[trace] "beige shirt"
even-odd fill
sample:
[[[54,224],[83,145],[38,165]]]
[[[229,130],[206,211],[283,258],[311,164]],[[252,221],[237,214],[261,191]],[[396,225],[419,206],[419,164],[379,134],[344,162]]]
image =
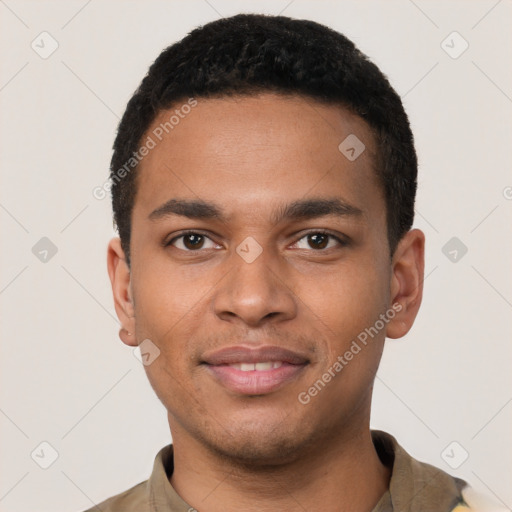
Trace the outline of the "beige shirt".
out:
[[[392,468],[391,478],[389,487],[371,512],[456,512],[469,510],[461,494],[466,485],[464,481],[453,477],[438,468],[415,460],[398,444],[394,437],[382,431],[372,431],[372,438],[378,454],[384,464]],[[99,504],[99,509],[103,512],[195,512],[194,508],[189,505],[178,495],[169,482],[169,478],[173,471],[173,446],[169,445],[160,450],[155,459],[153,470],[149,479]],[[97,512],[98,508],[94,507],[85,512]]]

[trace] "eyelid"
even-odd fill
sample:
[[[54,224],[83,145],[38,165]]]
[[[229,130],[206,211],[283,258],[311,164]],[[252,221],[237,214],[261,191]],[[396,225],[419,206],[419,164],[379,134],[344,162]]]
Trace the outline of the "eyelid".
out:
[[[349,243],[350,239],[349,237],[341,233],[335,233],[329,230],[320,228],[310,229],[304,232],[301,232],[299,236],[294,243],[295,244],[301,240],[309,235],[316,234],[320,234],[328,236],[336,240],[341,247],[345,246]],[[327,250],[317,250],[314,252],[324,252]]]
[[[190,234],[196,234],[204,237],[219,245],[221,245],[212,238],[211,234],[210,234],[200,229],[189,229],[177,233],[173,233],[171,238],[167,237],[163,240],[162,244],[165,248],[170,245],[178,239]],[[193,250],[188,252],[194,252]]]
[[[301,240],[311,234],[320,234],[328,236],[332,238],[338,242],[339,246],[343,247],[347,245],[350,241],[349,237],[340,233],[334,233],[329,230],[320,228],[312,229],[294,234],[295,240],[292,245],[296,244]],[[171,246],[173,242],[189,234],[196,234],[207,238],[215,244],[220,245],[219,243],[214,240],[210,234],[200,229],[191,229],[173,234],[172,238],[165,238],[162,244],[164,247]],[[318,253],[327,251],[324,249],[318,249],[320,250],[311,249],[311,251],[318,252]],[[191,250],[184,252],[200,252],[201,248],[195,251]]]

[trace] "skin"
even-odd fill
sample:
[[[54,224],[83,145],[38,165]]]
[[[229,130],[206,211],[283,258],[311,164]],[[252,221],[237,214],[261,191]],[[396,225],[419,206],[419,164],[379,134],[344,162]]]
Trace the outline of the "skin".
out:
[[[200,511],[318,510],[319,502],[323,511],[370,511],[388,487],[390,473],[377,456],[370,437],[369,420],[373,384],[386,337],[401,338],[412,326],[421,302],[424,265],[424,233],[415,229],[406,234],[391,257],[388,243],[383,192],[374,170],[375,142],[365,121],[341,108],[298,97],[267,93],[257,96],[198,100],[197,106],[144,158],[139,167],[138,189],[132,217],[131,268],[127,265],[118,237],[111,240],[108,249],[108,267],[123,343],[133,346],[148,338],[160,349],[160,355],[145,368],[152,387],[167,410],[174,448],[174,471],[169,481],[186,502]],[[309,362],[295,378],[276,391],[257,396],[240,395],[223,387],[201,363],[203,355],[210,350],[241,344],[249,347],[275,345],[306,354]],[[348,349],[352,341],[397,302],[402,310],[306,405],[299,403],[298,394],[308,390]],[[339,199],[360,210],[361,214],[274,220],[279,207],[307,198]],[[171,198],[215,202],[226,218],[191,219],[177,214],[150,221],[148,215]],[[352,163],[337,148],[349,134],[356,134],[367,149]],[[249,264],[235,250],[246,237],[252,237],[262,248],[261,254]],[[165,248],[164,244],[187,228],[207,236],[198,250],[182,237]],[[330,237],[317,242],[306,236],[324,229],[344,240],[343,245]],[[147,133],[169,118],[169,112],[162,112]]]

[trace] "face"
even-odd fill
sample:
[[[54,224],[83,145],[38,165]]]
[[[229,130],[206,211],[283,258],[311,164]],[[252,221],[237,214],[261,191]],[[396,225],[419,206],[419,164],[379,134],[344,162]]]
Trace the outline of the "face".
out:
[[[368,424],[373,380],[379,363],[385,336],[399,337],[410,328],[420,302],[423,265],[423,237],[417,230],[405,236],[391,259],[387,237],[385,200],[374,169],[375,151],[373,136],[363,120],[339,107],[324,105],[311,100],[267,93],[261,96],[197,100],[197,105],[162,137],[139,165],[136,198],[132,217],[131,270],[127,268],[118,238],[109,245],[109,268],[118,315],[124,327],[135,335],[121,337],[128,345],[151,339],[150,352],[159,355],[145,368],[153,389],[167,409],[174,442],[192,441],[218,454],[255,465],[291,459],[299,452],[357,434]],[[350,149],[344,153],[337,147],[352,133],[366,148],[355,160]],[[174,108],[159,115],[143,140],[171,117]]]

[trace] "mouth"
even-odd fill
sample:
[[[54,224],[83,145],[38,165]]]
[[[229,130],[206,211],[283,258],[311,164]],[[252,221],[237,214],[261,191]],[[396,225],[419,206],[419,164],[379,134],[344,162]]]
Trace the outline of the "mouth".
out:
[[[268,362],[244,363],[235,363],[226,365],[232,368],[245,372],[254,371],[267,371],[281,367],[283,365],[283,361],[266,361]]]
[[[264,395],[278,390],[293,380],[297,379],[310,361],[302,354],[278,347],[268,346],[253,348],[242,346],[235,346],[222,349],[205,355],[202,363],[217,382],[230,391],[242,395]]]

